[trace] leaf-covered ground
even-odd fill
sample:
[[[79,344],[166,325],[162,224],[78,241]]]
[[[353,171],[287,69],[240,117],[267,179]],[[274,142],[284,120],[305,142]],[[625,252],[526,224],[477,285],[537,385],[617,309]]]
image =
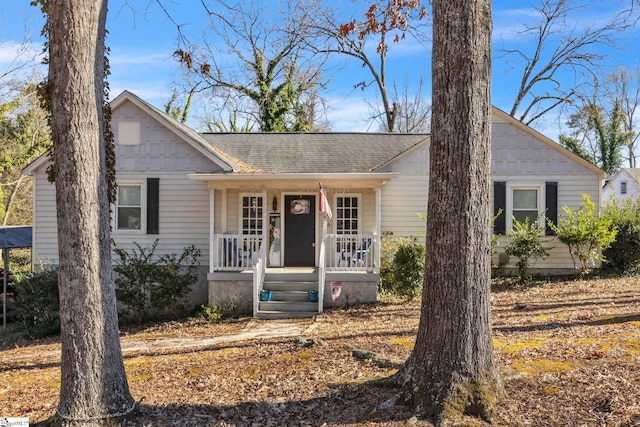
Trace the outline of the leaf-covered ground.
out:
[[[374,387],[366,382],[393,374],[394,368],[383,367],[371,360],[354,356],[353,348],[361,349],[393,361],[406,359],[413,347],[419,316],[419,303],[384,302],[374,305],[335,310],[312,319],[296,321],[301,333],[296,336],[219,343],[208,347],[145,349],[125,352],[125,362],[130,388],[141,409],[135,417],[123,422],[127,425],[160,426],[363,426],[432,425],[412,418],[410,407],[396,406],[380,409],[395,394],[393,389]],[[514,426],[640,426],[640,279],[630,278],[549,283],[525,288],[494,290],[492,295],[495,356],[505,385],[506,395],[495,416],[495,425]],[[29,417],[32,423],[46,420],[55,410],[60,385],[58,352],[59,345],[55,339],[39,343],[19,342],[8,348],[5,341],[0,354],[0,417]],[[213,324],[197,321],[159,325],[123,335],[122,342],[201,337],[231,336],[260,326],[264,321],[245,319],[233,323]],[[451,425],[480,426],[485,424],[470,417],[454,421]]]

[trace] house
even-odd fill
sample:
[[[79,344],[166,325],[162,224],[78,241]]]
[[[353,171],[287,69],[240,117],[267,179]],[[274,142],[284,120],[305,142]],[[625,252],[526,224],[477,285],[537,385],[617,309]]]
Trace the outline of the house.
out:
[[[615,197],[620,200],[637,197],[640,195],[640,168],[623,168],[611,178],[604,187],[603,192],[603,197],[605,202]]]
[[[304,316],[321,312],[324,307],[375,300],[379,268],[381,235],[390,231],[395,236],[423,236],[426,224],[417,214],[426,214],[429,154],[429,134],[332,133],[220,133],[198,134],[126,90],[112,101],[112,126],[116,144],[118,196],[113,211],[112,237],[118,248],[133,249],[134,242],[149,247],[158,238],[157,254],[177,253],[192,243],[202,251],[202,280],[191,296],[197,302],[247,304],[259,317]],[[503,212],[494,225],[500,234],[511,228],[511,217],[557,216],[559,206],[579,207],[584,193],[599,204],[604,172],[494,107],[492,117],[492,171],[494,208]],[[33,263],[57,263],[57,254],[54,186],[46,180],[47,156],[42,156],[24,169],[34,180]],[[559,272],[573,269],[567,248],[556,242],[551,256],[532,267],[537,270]],[[327,200],[332,212],[331,218],[317,210]],[[504,255],[495,261],[504,263]]]

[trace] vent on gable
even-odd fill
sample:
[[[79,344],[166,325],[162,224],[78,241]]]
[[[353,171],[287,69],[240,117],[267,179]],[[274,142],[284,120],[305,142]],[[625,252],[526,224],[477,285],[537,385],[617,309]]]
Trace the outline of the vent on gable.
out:
[[[119,145],[141,145],[141,127],[140,122],[136,121],[122,121],[118,123],[117,130],[117,134],[115,135],[116,143]]]

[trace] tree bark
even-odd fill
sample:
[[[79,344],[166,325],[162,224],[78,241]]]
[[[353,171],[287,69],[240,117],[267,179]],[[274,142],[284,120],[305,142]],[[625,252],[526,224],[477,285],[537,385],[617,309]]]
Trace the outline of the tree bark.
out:
[[[414,405],[418,414],[439,423],[448,418],[464,413],[488,419],[501,394],[502,386],[494,363],[490,319],[490,199],[491,65],[491,0],[433,0],[433,108],[430,159],[429,201],[427,219],[425,279],[422,297],[421,317],[414,350],[396,378],[403,382],[401,396]]]
[[[111,418],[131,411],[135,405],[128,388],[119,339],[114,281],[111,259],[104,128],[105,26],[107,0],[48,0],[49,57],[48,96],[51,109],[51,127],[54,146],[54,165],[58,227],[60,311],[62,348],[60,401],[57,410],[59,423],[66,425],[103,425]]]

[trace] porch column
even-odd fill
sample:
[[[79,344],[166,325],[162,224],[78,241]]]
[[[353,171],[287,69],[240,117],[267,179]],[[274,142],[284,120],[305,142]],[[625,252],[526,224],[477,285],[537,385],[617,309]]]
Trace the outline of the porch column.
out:
[[[264,259],[267,260],[268,246],[267,248],[268,242],[267,238],[268,234],[268,228],[270,224],[268,217],[268,209],[267,192],[267,188],[263,186],[262,193],[263,206],[262,213],[263,216],[262,221],[262,245],[264,248],[265,254]]]
[[[379,186],[375,191],[376,208],[375,217],[376,226],[375,226],[377,238],[377,244],[374,245],[374,272],[377,273],[379,272],[380,261],[381,243],[381,212],[382,200],[381,189]]]
[[[215,231],[215,188],[209,188],[209,199],[210,197],[209,206],[210,213],[209,216],[210,226],[209,239],[210,243],[209,252],[209,272],[212,273],[214,272],[214,264],[215,256],[214,245],[215,241],[214,237]]]
[[[222,189],[221,192],[220,202],[221,208],[221,233],[228,233],[228,223],[227,204],[228,200],[227,193],[227,189]]]

